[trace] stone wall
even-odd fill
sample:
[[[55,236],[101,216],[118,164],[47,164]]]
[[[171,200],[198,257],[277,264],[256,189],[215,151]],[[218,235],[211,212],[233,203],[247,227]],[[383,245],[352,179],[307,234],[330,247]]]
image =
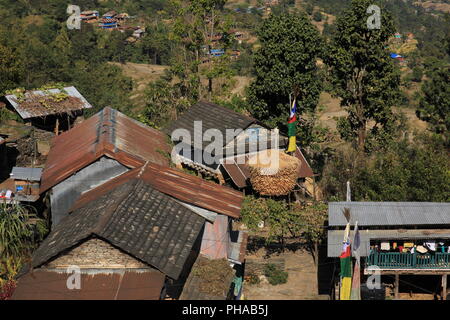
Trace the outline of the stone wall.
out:
[[[105,241],[98,239],[90,239],[65,254],[50,262],[44,267],[49,268],[65,268],[71,265],[75,265],[81,268],[149,268],[149,266],[141,262],[129,255],[115,248]]]

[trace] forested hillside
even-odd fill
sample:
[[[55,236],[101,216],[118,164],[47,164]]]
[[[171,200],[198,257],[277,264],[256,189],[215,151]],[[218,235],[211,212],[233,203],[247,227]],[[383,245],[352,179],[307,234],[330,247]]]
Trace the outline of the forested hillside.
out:
[[[393,0],[377,1],[383,12],[382,31],[367,42],[360,40],[367,36],[359,28],[365,24],[366,14],[361,6],[368,4],[367,0],[325,0],[281,1],[267,6],[264,1],[189,0],[138,0],[134,1],[58,0],[15,1],[0,0],[0,95],[19,87],[30,89],[58,82],[75,85],[94,107],[90,115],[107,106],[116,108],[149,125],[159,128],[200,99],[211,100],[258,119],[285,132],[290,98],[294,88],[299,97],[298,113],[300,117],[297,138],[313,167],[324,199],[344,199],[346,180],[353,182],[355,200],[449,201],[450,191],[449,134],[449,45],[450,23],[449,14],[411,1]],[[81,10],[97,10],[102,14],[111,10],[129,13],[131,26],[145,27],[145,34],[137,40],[132,38],[132,31],[104,30],[93,24],[81,23],[81,30],[69,30],[66,25],[68,4],[80,5]],[[367,73],[359,96],[349,94],[351,67]],[[402,55],[402,60],[389,58],[392,53]],[[205,28],[205,21],[213,21],[211,29]],[[213,59],[204,52],[217,52]],[[413,126],[423,120],[419,129]]]

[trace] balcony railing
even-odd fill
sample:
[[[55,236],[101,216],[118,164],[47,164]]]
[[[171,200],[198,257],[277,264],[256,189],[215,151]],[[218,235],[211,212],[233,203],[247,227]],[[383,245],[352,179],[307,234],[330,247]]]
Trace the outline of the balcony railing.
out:
[[[444,253],[434,252],[422,254],[418,253],[414,253],[384,252],[371,252],[366,261],[366,267],[376,266],[382,269],[450,269],[450,253]]]

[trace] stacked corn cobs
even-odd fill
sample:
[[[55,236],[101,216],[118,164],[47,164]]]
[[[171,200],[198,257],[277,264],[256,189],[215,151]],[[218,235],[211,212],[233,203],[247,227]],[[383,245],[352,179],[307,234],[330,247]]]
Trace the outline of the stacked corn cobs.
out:
[[[298,173],[301,163],[297,158],[286,154],[279,150],[266,150],[258,153],[252,157],[249,158],[247,165],[250,171],[250,181],[254,190],[262,195],[273,196],[278,196],[285,195],[291,192],[295,186],[298,178]]]

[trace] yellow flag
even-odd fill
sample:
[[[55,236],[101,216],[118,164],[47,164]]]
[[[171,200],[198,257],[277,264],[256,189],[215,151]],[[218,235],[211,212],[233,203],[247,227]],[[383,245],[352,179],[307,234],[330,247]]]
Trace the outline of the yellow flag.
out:
[[[340,290],[340,300],[350,300],[351,293],[352,279],[351,277],[343,277],[342,280],[342,284]]]
[[[296,136],[293,136],[289,137],[289,143],[288,147],[287,152],[295,152],[296,150]]]

